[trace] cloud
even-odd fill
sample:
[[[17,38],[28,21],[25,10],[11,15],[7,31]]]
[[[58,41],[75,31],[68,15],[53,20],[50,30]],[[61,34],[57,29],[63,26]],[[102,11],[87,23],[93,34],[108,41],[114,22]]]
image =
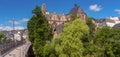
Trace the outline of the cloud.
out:
[[[9,31],[13,30],[13,27],[9,26],[6,26],[0,25],[0,31]],[[22,26],[15,26],[15,30],[21,30],[26,29]]]
[[[15,30],[19,30],[26,29],[24,27],[20,26],[15,26]]]
[[[21,22],[26,22],[30,20],[28,18],[24,18],[19,21]]]
[[[29,21],[29,19],[27,18],[23,18],[20,20],[15,20],[14,23],[16,25],[18,25],[25,22]],[[13,24],[13,20],[11,20],[8,22]]]
[[[115,9],[115,13],[116,11],[119,15],[120,13],[120,9]]]
[[[20,22],[16,21],[14,21],[15,26],[16,25],[20,24]],[[8,21],[13,24],[13,20]]]
[[[89,9],[96,12],[101,11],[102,7],[101,9],[101,6],[99,6],[96,4],[92,5],[91,6],[90,4]]]
[[[27,18],[23,18],[20,20],[15,20],[14,22],[15,26],[15,30],[21,30],[26,28],[24,27],[19,25],[24,25],[25,21],[26,22],[30,20]],[[0,24],[0,31],[9,31],[13,30],[13,27],[11,26],[5,26],[2,24]],[[11,20],[7,22],[9,22],[9,23],[13,24],[13,20]]]

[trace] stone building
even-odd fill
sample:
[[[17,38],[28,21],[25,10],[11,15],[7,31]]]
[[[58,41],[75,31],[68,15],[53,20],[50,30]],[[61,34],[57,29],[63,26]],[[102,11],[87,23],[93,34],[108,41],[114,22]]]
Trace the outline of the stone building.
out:
[[[41,8],[42,12],[46,17],[48,20],[48,21],[51,26],[53,30],[53,34],[55,35],[59,34],[63,27],[63,24],[66,22],[71,20],[71,16],[73,15],[77,15],[75,16],[80,17],[85,23],[86,19],[87,16],[83,11],[76,3],[75,6],[70,10],[69,14],[64,14],[64,12],[61,13],[63,14],[56,14],[56,12],[49,13],[49,11],[47,9],[45,4],[43,4]]]
[[[110,18],[106,19],[106,25],[112,28],[113,27],[115,27],[113,26],[120,23],[120,18],[118,17],[108,17]]]

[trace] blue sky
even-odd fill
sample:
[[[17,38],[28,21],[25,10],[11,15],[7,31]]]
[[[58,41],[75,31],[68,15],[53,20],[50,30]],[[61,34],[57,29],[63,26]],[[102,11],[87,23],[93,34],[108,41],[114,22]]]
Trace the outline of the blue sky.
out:
[[[48,11],[52,12],[55,11],[57,12],[55,13],[61,14],[64,10],[65,14],[69,13],[70,9],[73,8],[74,4],[78,4],[84,11],[88,16],[95,18],[104,18],[112,16],[120,16],[120,0],[0,0],[0,30],[12,29],[12,24],[11,20],[14,19],[17,21],[15,23],[16,29],[19,28],[26,28],[26,24],[27,22],[32,16],[33,15],[31,11],[35,8],[36,5],[40,6],[44,3],[46,3],[46,4]]]

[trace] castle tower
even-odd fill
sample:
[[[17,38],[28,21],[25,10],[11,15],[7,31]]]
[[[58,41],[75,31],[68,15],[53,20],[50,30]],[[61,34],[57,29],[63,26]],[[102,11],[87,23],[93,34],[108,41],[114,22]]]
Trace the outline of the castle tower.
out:
[[[84,21],[86,21],[86,18],[87,16],[84,12],[80,7],[80,5],[79,7],[76,3],[74,6],[74,8],[72,8],[69,14],[72,15],[76,15],[82,19]]]
[[[49,13],[47,9],[46,8],[46,4],[44,4],[46,3],[42,4],[42,8],[41,9],[43,14],[45,15],[49,15]]]

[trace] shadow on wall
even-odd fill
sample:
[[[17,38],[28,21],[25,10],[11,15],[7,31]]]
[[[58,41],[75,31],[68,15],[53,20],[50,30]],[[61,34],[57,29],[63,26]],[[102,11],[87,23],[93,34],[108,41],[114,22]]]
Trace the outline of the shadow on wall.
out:
[[[35,57],[35,55],[32,47],[34,46],[32,45],[31,45],[27,53],[26,57]]]

